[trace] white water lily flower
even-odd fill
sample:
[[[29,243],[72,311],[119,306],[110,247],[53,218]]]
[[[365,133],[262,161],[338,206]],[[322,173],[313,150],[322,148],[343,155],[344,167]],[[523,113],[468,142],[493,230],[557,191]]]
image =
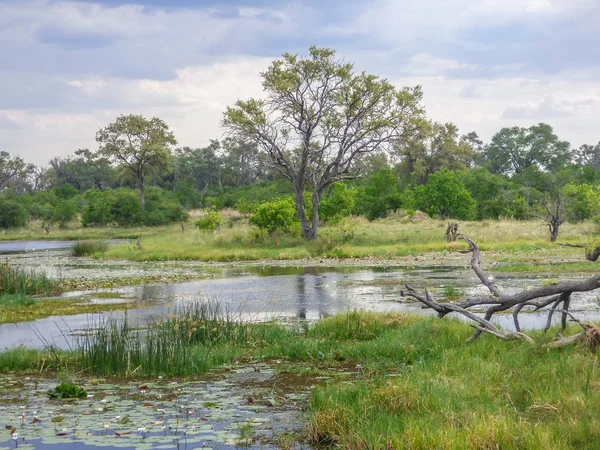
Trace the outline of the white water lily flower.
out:
[[[18,433],[12,433],[11,436],[13,440],[17,440],[18,438]]]
[[[106,399],[102,399],[100,402],[104,404],[105,403],[107,403],[107,400]]]

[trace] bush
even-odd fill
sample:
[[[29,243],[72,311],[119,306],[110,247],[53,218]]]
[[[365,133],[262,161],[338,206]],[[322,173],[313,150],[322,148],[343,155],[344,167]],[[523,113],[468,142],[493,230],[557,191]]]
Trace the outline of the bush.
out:
[[[27,211],[23,208],[18,200],[14,199],[0,199],[0,227],[5,228],[24,226],[27,221]]]
[[[59,223],[60,227],[62,228],[66,227],[67,223],[73,220],[76,216],[78,212],[78,205],[76,199],[72,198],[73,199],[65,200],[61,201],[55,206],[53,215],[52,220]]]
[[[214,206],[209,210],[207,209],[204,216],[203,216],[195,222],[195,226],[201,231],[217,231],[223,223],[223,219],[222,214],[218,212]]]
[[[319,210],[319,217],[324,221],[334,223],[339,223],[343,217],[351,215],[355,207],[356,201],[356,190],[349,188],[344,184],[340,183],[336,183],[331,190],[330,195],[325,196],[322,201]]]
[[[112,206],[110,197],[111,191],[106,191],[90,190],[85,193],[84,198],[87,199],[88,203],[84,208],[82,214],[82,224],[84,227],[93,226],[104,226],[109,224],[113,221],[111,211]]]
[[[120,188],[112,192],[111,207],[111,214],[113,221],[117,223],[120,226],[133,226],[142,224],[143,220],[143,215],[138,192],[127,188]]]
[[[285,233],[289,233],[298,221],[297,215],[293,199],[291,197],[287,197],[260,204],[256,209],[254,213],[249,220],[251,224],[256,226],[260,229],[272,234],[277,231]]]

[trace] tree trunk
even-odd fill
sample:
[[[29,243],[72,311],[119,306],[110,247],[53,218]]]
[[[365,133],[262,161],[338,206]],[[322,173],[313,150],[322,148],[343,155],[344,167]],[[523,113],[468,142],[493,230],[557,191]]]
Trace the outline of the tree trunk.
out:
[[[319,216],[319,211],[320,203],[322,196],[322,191],[317,190],[313,193],[312,198],[313,209],[312,214],[311,223],[312,221],[312,233],[310,239],[311,240],[318,238]]]
[[[140,197],[141,209],[144,210],[145,210],[145,191],[144,182],[144,178],[143,176],[139,178]]]
[[[298,189],[295,185],[295,191],[294,196],[295,204],[297,215],[299,219],[303,236],[305,240],[311,240],[312,233],[312,229],[311,225],[308,220],[305,212],[303,204],[304,192],[302,186]]]
[[[557,219],[552,218],[549,223],[550,235],[550,240],[551,242],[555,242],[559,234],[559,229],[561,224],[559,220]]]

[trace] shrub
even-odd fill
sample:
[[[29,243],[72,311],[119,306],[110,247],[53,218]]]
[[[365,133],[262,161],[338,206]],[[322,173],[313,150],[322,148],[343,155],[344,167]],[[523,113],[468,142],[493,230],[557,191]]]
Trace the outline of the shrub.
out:
[[[76,199],[72,198],[72,199],[60,201],[55,207],[53,217],[52,216],[53,221],[58,222],[61,228],[66,227],[67,223],[74,219],[78,212],[78,205]]]
[[[319,211],[319,217],[326,222],[339,223],[343,217],[345,217],[351,214],[355,207],[356,199],[356,190],[349,188],[344,184],[340,183],[336,183],[333,187],[330,194],[324,197],[321,203]]]
[[[120,226],[131,226],[140,225],[143,220],[143,216],[138,192],[133,190],[124,188],[120,188],[112,192],[111,207],[111,215],[114,221]]]
[[[260,229],[272,234],[277,231],[288,233],[292,230],[293,225],[298,222],[295,206],[292,198],[288,197],[278,199],[260,204],[256,209],[254,213],[249,220],[251,224],[256,226]]]
[[[201,231],[217,231],[223,223],[223,219],[222,214],[218,212],[214,206],[209,210],[207,209],[204,216],[203,216],[195,222],[195,226]]]
[[[0,199],[0,227],[5,228],[24,226],[27,220],[27,211],[23,208],[18,200],[14,199]]]
[[[93,226],[105,226],[112,222],[111,205],[110,191],[88,190],[83,197],[89,202],[84,208],[82,214],[82,224],[84,227]]]

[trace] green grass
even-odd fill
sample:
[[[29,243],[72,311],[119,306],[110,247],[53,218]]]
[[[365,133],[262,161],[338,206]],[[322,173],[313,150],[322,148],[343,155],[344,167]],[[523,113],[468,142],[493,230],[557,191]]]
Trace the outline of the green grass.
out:
[[[78,240],[71,248],[72,255],[76,257],[91,256],[98,253],[102,253],[106,252],[108,248],[108,244],[106,241],[98,240]]]
[[[419,223],[412,223],[404,219],[388,218],[369,223],[361,218],[355,218],[356,230],[352,239],[348,240],[341,226],[325,226],[320,229],[320,238],[314,242],[305,242],[302,238],[285,235],[270,236],[264,233],[258,233],[248,225],[241,223],[214,233],[200,233],[190,228],[183,233],[176,229],[164,230],[143,238],[141,249],[130,245],[121,245],[110,248],[102,257],[145,261],[184,260],[223,261],[245,261],[261,259],[285,260],[318,257],[343,258],[363,258],[390,259],[432,254],[442,258],[465,248],[464,241],[446,242],[444,231],[447,223],[429,219]],[[583,259],[582,252],[577,249],[559,246],[549,241],[546,230],[541,222],[501,221],[485,221],[481,222],[462,222],[459,227],[480,245],[481,250],[487,252],[497,259],[508,258],[512,260],[552,256],[574,260]],[[583,243],[590,231],[590,224],[579,224],[569,228],[565,227],[560,238],[562,242]]]
[[[24,307],[33,305],[37,304],[37,300],[26,295],[21,293],[17,294],[5,294],[0,296],[0,307],[4,308],[11,307]]]
[[[159,321],[150,331],[115,325],[89,339],[77,350],[69,352],[17,349],[0,353],[0,371],[51,371],[66,370],[89,374],[143,377],[161,375],[195,375],[208,369],[237,361],[283,360],[286,368],[294,370],[294,364],[324,373],[331,367],[339,366],[356,374],[354,378],[334,379],[313,389],[308,412],[308,433],[312,444],[354,449],[402,448],[413,449],[569,449],[596,448],[600,438],[600,371],[597,355],[582,346],[549,351],[521,341],[502,341],[484,335],[472,343],[464,342],[473,329],[459,320],[417,317],[403,314],[354,312],[321,320],[311,327],[295,330],[271,323],[263,324],[238,323],[236,317],[209,303],[175,311]],[[539,342],[549,341],[554,335],[537,333],[533,337]]]
[[[43,273],[40,273],[4,263],[0,265],[0,295],[6,295],[19,294],[29,296],[47,296],[59,294],[61,289],[59,280],[52,279]]]

